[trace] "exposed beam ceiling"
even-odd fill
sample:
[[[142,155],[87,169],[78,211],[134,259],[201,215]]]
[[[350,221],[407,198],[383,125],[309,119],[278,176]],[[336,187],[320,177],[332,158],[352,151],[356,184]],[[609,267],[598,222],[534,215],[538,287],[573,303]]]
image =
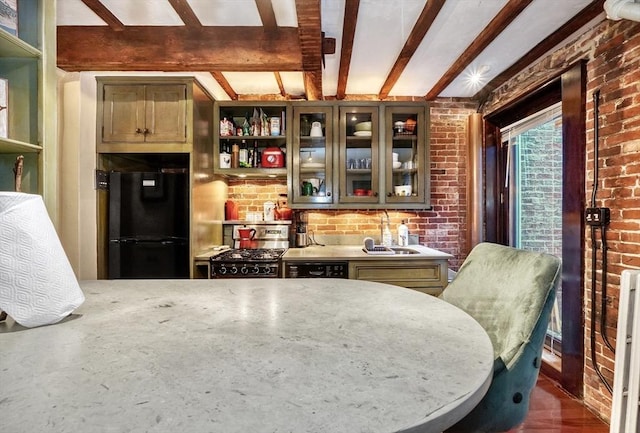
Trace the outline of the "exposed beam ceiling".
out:
[[[308,99],[431,100],[441,96],[453,96],[483,101],[490,92],[596,18],[604,19],[603,0],[445,0],[254,0],[139,0],[134,8],[125,8],[118,0],[58,0],[58,67],[68,71],[150,71],[210,73],[219,88],[218,98],[234,100],[252,98]],[[472,68],[491,70],[473,89],[463,80]],[[340,50],[332,56],[336,44]]]

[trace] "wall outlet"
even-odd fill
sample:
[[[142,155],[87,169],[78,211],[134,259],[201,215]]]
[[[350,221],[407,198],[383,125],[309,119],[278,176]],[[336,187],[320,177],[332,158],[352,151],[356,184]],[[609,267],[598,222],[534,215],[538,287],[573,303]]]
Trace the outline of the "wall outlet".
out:
[[[610,208],[605,208],[594,207],[590,208],[587,208],[585,214],[585,220],[587,225],[594,226],[607,226],[610,222]]]

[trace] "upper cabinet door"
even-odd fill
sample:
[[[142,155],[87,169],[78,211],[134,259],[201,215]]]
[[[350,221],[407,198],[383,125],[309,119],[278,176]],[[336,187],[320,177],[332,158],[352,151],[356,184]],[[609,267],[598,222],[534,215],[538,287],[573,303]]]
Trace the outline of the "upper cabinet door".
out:
[[[385,202],[400,207],[404,205],[428,205],[428,184],[429,168],[427,164],[428,159],[425,106],[416,106],[400,107],[394,106],[385,108],[385,170],[386,176],[385,183],[386,195]]]
[[[338,165],[339,173],[339,202],[347,204],[373,204],[378,203],[381,194],[379,182],[379,123],[378,106],[364,106],[360,107],[340,106],[339,127],[340,132]]]
[[[136,85],[104,85],[103,104],[102,142],[143,142],[145,138],[143,131],[145,127],[145,99],[144,86]]]
[[[186,142],[187,138],[186,119],[186,85],[149,85],[145,86],[145,99],[146,103],[145,112],[145,142]]]
[[[294,126],[293,135],[293,143],[289,187],[292,203],[298,205],[325,205],[334,203],[334,191],[332,177],[333,147],[333,107],[317,107],[295,106],[293,112]]]

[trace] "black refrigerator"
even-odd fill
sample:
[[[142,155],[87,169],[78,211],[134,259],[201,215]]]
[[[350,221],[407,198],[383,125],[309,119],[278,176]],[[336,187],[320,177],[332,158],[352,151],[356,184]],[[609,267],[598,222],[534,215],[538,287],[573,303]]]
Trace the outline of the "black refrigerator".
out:
[[[108,275],[109,279],[134,279],[145,278],[154,279],[189,278],[189,185],[187,173],[177,172],[168,173],[154,172],[111,172],[109,182],[109,220]]]

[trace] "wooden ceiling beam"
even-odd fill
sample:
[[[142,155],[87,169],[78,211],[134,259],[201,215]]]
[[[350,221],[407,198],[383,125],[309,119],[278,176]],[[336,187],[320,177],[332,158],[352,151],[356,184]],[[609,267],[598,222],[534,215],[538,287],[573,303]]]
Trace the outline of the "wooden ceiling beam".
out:
[[[341,49],[339,69],[337,85],[336,99],[341,100],[345,98],[351,59],[353,50],[353,45],[357,23],[360,0],[346,0],[345,7],[343,25],[343,29]]]
[[[307,96],[307,100],[322,100],[322,42],[320,0],[295,0],[298,23],[299,47],[301,51],[305,90]]]
[[[83,3],[88,7],[113,30],[118,31],[122,31],[125,26],[116,16],[112,14],[110,10],[106,7],[98,0],[82,0]]]
[[[168,0],[170,4],[183,22],[184,22],[186,26],[191,27],[197,28],[202,27],[201,22],[193,11],[187,0]]]
[[[255,0],[256,5],[263,25],[266,31],[272,31],[277,29],[277,23],[271,0]]]
[[[234,90],[228,81],[224,76],[222,72],[214,71],[210,73],[213,77],[227,94],[231,100],[238,100],[238,94]]]
[[[446,0],[428,0],[405,43],[396,61],[386,79],[379,93],[378,98],[382,100],[386,98],[393,87],[394,86],[417,49],[440,11]]]
[[[275,73],[274,71],[274,75],[280,91],[280,94],[284,97],[286,97],[287,96],[285,88],[283,83],[282,78],[280,73],[276,71]]]
[[[425,96],[426,100],[433,100],[450,84],[454,81],[473,60],[510,24],[533,0],[510,0],[508,2],[469,46]]]
[[[485,101],[490,93],[540,58],[546,53],[603,12],[604,0],[595,0],[583,9],[574,17],[538,44],[508,68],[495,77],[473,96],[474,100]]]
[[[94,70],[189,71],[303,71],[303,63],[297,28],[283,27],[267,34],[261,27],[212,27],[190,28],[185,26],[165,27],[159,33],[156,27],[144,26],[127,26],[121,31],[116,32],[105,26],[57,26],[57,54],[58,68],[69,71]],[[312,84],[317,87],[317,80]]]

